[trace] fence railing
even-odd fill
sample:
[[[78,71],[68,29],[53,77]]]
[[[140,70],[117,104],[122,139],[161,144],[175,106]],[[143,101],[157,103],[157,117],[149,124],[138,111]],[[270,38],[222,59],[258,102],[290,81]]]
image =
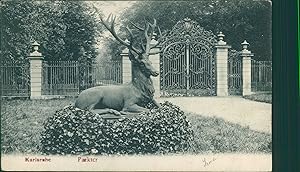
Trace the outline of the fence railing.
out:
[[[28,97],[30,94],[30,76],[29,63],[25,62],[23,63],[19,63],[8,61],[1,61],[0,64],[0,78],[1,90],[2,96],[7,96],[24,97]]]
[[[102,85],[107,85],[122,84],[122,66],[121,61],[112,61],[100,64],[81,64],[77,61],[52,61],[50,62],[44,62],[43,68],[42,81],[42,95],[77,95],[81,91],[88,88],[95,86]]]
[[[76,61],[51,61],[49,62],[43,62],[42,79],[42,95],[77,95],[79,90],[79,75],[78,62]]]
[[[267,92],[272,91],[272,62],[270,61],[262,61],[252,60],[251,63],[251,91],[254,92]]]
[[[77,61],[52,61],[50,62],[44,62],[42,66],[42,95],[65,95],[69,96],[78,95],[79,92],[90,87],[101,85],[107,85],[122,84],[122,76],[123,70],[121,61],[113,61],[97,64],[81,64]],[[0,63],[0,67],[1,95],[3,96],[30,97],[30,66],[28,62],[18,63],[5,61]],[[267,92],[272,91],[272,61],[263,61],[251,60],[251,92]],[[239,60],[229,64],[229,76],[228,81],[230,94],[240,94],[241,90],[241,60]]]
[[[99,64],[93,65],[91,74],[92,72],[93,85],[112,85],[121,84],[122,82],[122,74],[123,70],[122,69],[122,65],[121,61],[110,61],[112,62],[107,62]]]

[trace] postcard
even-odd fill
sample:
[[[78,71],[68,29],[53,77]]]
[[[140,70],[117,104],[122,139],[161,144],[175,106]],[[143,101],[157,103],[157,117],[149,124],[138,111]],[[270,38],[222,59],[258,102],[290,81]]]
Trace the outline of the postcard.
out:
[[[1,168],[6,171],[247,171],[272,171],[272,35],[271,31],[272,5],[271,1],[241,0],[200,0],[196,1],[1,1],[2,21],[0,74],[1,72]]]

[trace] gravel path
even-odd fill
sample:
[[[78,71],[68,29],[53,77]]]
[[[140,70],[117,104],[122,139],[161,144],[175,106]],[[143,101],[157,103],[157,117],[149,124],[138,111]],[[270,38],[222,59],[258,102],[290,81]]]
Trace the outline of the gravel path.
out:
[[[231,96],[233,97],[182,97],[166,98],[162,98],[156,99],[160,102],[169,101],[181,107],[182,110],[195,113],[206,116],[215,116],[226,120],[235,123],[237,123],[243,126],[249,126],[251,129],[264,132],[271,133],[272,129],[272,104],[257,102],[238,97]]]

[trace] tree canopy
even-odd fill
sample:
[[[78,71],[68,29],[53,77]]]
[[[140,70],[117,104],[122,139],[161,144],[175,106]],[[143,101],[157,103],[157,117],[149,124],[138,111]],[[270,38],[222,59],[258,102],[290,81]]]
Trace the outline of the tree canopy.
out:
[[[123,21],[123,26],[130,25],[129,22],[140,23],[142,24],[144,19],[151,21],[155,18],[162,31],[170,30],[177,22],[187,17],[188,17],[197,22],[204,28],[211,31],[216,34],[221,30],[225,35],[225,41],[234,49],[241,50],[241,43],[246,39],[250,44],[250,50],[255,54],[255,58],[261,60],[271,60],[271,3],[268,1],[240,0],[203,0],[199,1],[139,1],[123,13],[121,21]]]
[[[35,40],[41,44],[41,50],[46,60],[77,60],[82,57],[87,58],[94,58],[98,55],[95,46],[97,37],[101,36],[103,27],[101,26],[93,9],[85,1],[1,1],[0,11],[1,13],[1,59],[11,59],[17,61],[22,61],[29,54],[31,43]],[[132,6],[123,12],[120,19],[122,26],[130,25],[129,21],[142,25],[144,18],[151,22],[155,17],[162,31],[169,31],[178,21],[188,17],[196,21],[207,30],[210,30],[216,34],[221,30],[225,35],[225,40],[233,49],[240,50],[242,42],[246,39],[250,44],[250,50],[255,54],[255,58],[261,60],[271,60],[271,3],[267,1],[243,0],[201,0],[197,1],[138,1]],[[118,43],[108,38],[105,47],[109,49],[105,54],[116,59],[123,47]],[[127,31],[124,30],[119,33],[124,36]]]
[[[29,55],[31,44],[35,41],[41,44],[40,48],[46,60],[78,60],[84,53],[84,57],[89,58],[95,58],[96,54],[95,43],[95,39],[99,30],[97,19],[88,5],[82,1],[2,1],[0,6],[1,12],[1,59],[17,61],[22,61]]]

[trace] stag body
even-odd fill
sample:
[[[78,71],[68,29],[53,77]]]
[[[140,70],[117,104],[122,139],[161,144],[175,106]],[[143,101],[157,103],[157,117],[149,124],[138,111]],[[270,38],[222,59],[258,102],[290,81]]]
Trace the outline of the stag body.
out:
[[[133,64],[133,78],[131,83],[127,84],[111,86],[99,86],[87,89],[82,92],[79,96],[74,105],[79,108],[88,110],[93,111],[99,114],[112,113],[116,115],[124,114],[128,114],[128,112],[138,113],[140,112],[147,111],[149,110],[139,105],[144,104],[152,102],[158,106],[160,105],[153,99],[154,91],[155,91],[150,76],[158,76],[159,73],[154,69],[151,65],[145,66],[144,65],[145,69],[141,70],[141,66],[138,64]]]
[[[149,59],[149,54],[156,54],[160,52],[150,53],[150,49],[155,48],[158,44],[154,45],[150,45],[151,39],[153,35],[154,31],[156,27],[156,19],[153,24],[145,22],[145,28],[143,29],[133,24],[133,26],[139,30],[144,32],[145,40],[145,46],[142,40],[140,45],[141,51],[133,46],[133,39],[134,37],[128,26],[126,28],[130,35],[130,41],[125,41],[118,37],[114,29],[114,24],[115,18],[110,15],[106,21],[101,20],[103,24],[120,43],[126,46],[129,50],[129,58],[132,63],[132,73],[133,75],[131,83],[117,86],[101,86],[90,88],[81,92],[78,98],[75,103],[75,107],[82,109],[93,111],[99,114],[104,114],[111,113],[117,115],[143,112],[149,110],[140,105],[152,102],[159,107],[159,104],[153,99],[154,91],[152,80],[150,77],[151,76],[157,77],[159,73],[154,69]],[[161,30],[158,28],[159,34]]]

